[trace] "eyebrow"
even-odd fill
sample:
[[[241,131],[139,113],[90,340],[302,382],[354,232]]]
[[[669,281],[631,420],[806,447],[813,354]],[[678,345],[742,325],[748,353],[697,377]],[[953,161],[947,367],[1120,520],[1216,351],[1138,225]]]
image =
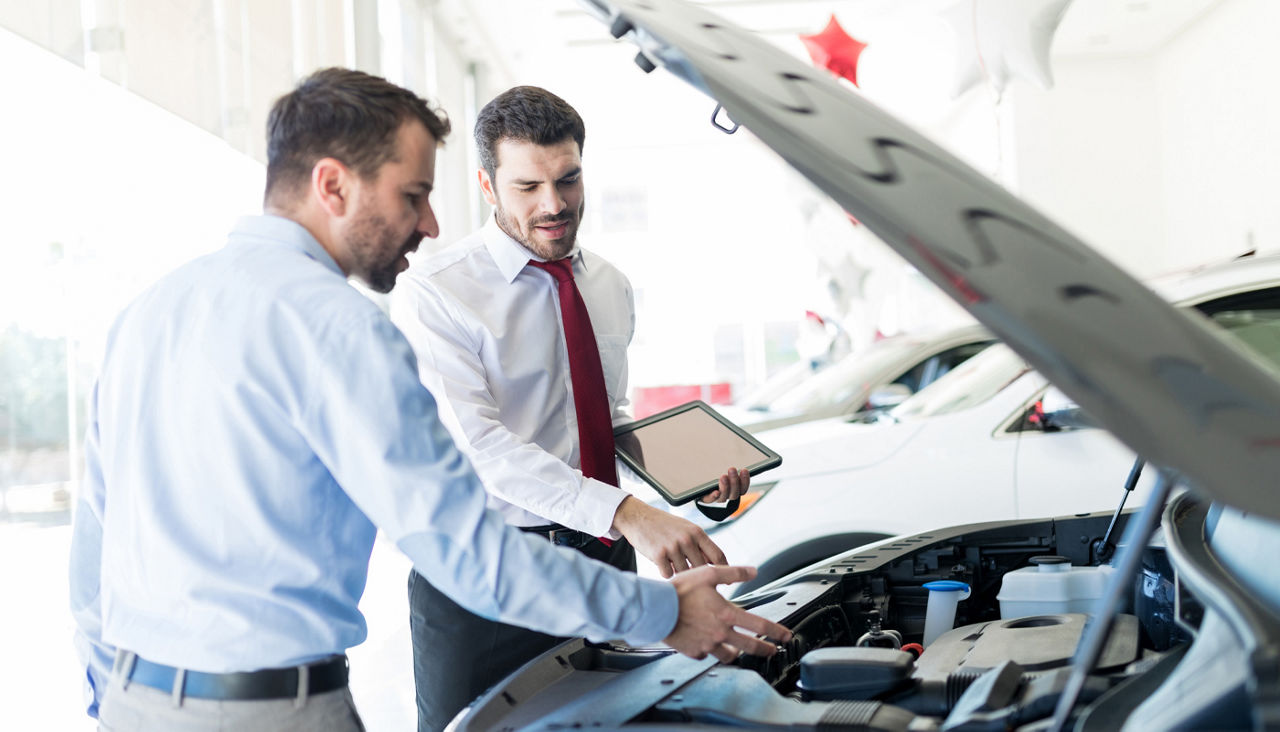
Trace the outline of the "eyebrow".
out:
[[[430,193],[433,189],[433,183],[426,181],[410,181],[406,186],[407,188],[418,187],[422,188],[425,193]]]
[[[511,181],[511,185],[518,186],[523,186],[536,185],[542,183],[542,180],[515,179]],[[576,176],[581,174],[582,170],[581,166],[577,166],[558,178],[557,180],[562,180]]]

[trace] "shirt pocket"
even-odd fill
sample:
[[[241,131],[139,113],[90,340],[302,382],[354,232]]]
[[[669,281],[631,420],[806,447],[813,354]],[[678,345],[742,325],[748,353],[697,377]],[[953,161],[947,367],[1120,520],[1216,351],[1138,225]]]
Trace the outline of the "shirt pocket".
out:
[[[597,341],[605,384],[611,408],[623,398],[626,386],[627,372],[627,351],[629,339],[625,336],[613,335],[597,335]]]

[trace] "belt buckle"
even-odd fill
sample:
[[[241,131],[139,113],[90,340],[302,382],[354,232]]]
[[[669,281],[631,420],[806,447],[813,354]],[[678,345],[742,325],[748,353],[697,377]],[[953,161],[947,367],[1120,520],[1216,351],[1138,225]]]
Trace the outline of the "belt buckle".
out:
[[[548,532],[548,538],[550,543],[555,546],[567,545],[567,540],[571,537],[572,529],[562,528],[560,529],[553,529]],[[565,544],[561,544],[562,540],[566,542]]]

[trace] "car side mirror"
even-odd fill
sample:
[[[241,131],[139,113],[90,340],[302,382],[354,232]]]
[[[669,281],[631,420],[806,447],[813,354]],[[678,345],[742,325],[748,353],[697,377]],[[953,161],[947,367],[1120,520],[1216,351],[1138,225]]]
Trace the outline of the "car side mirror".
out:
[[[890,383],[877,388],[870,393],[867,400],[868,409],[886,409],[898,405],[912,395],[913,391],[905,385],[896,383]]]

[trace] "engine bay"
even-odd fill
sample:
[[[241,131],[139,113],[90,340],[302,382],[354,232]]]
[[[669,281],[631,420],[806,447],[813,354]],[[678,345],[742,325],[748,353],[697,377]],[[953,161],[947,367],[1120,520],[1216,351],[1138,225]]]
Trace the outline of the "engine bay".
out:
[[[1099,546],[1113,516],[1101,513],[1028,521],[1008,521],[958,527],[872,544],[796,573],[736,600],[742,606],[791,628],[795,636],[770,658],[743,656],[734,664],[685,658],[665,649],[570,641],[540,657],[479,699],[457,729],[560,729],[564,727],[678,729],[727,726],[878,730],[1048,730],[1091,615],[1036,589],[1050,611],[1024,615],[1027,605],[1012,605],[1002,587],[1011,572],[1036,572],[1038,562],[1101,573]],[[1081,730],[1145,727],[1140,707],[1179,666],[1204,622],[1207,608],[1180,576],[1166,544],[1167,531],[1150,542],[1100,656],[1081,688],[1068,727]],[[1211,721],[1214,728],[1253,728],[1262,662],[1232,644],[1214,641],[1216,655],[1237,654],[1244,680],[1200,701],[1178,719],[1194,728],[1197,719]],[[935,582],[965,583],[969,591],[946,630],[923,646],[930,591],[923,586]],[[1166,511],[1165,521],[1191,522],[1187,537],[1206,520],[1207,508],[1185,496]],[[1242,635],[1275,633],[1274,617],[1267,617]],[[1167,699],[1156,715],[1178,704]],[[1231,635],[1239,639],[1243,627],[1237,622]]]
[[[759,672],[782,700],[833,704],[824,725],[862,705],[865,729],[908,729],[927,721],[957,729],[1014,729],[1050,717],[1063,688],[1088,616],[1081,611],[1002,616],[1000,594],[1005,575],[1030,567],[1037,558],[1055,557],[1075,567],[1097,567],[1096,540],[1106,531],[1109,516],[1089,515],[1048,521],[972,527],[954,535],[926,534],[884,543],[839,559],[801,581],[828,588],[797,617],[784,621],[797,635],[771,659],[745,658],[739,665]],[[1121,683],[1134,663],[1150,664],[1190,641],[1190,631],[1173,620],[1180,607],[1174,596],[1175,577],[1161,547],[1148,547],[1140,578],[1079,701],[1087,704]],[[923,647],[929,592],[924,585],[939,581],[964,582],[972,594],[956,606],[954,627]],[[743,597],[743,604],[757,612],[777,599],[768,594]],[[887,715],[884,706],[909,713]],[[671,707],[657,711],[684,713]],[[1196,615],[1189,602],[1184,612]]]

